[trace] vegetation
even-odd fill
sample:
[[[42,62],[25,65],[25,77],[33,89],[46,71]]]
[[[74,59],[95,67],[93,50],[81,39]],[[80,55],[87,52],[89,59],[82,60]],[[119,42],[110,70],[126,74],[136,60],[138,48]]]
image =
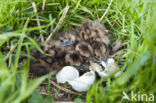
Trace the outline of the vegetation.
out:
[[[102,16],[110,3],[110,0],[45,0],[45,7],[43,7],[43,0],[33,0],[36,5],[37,12],[34,11],[34,6],[32,1],[26,0],[1,0],[0,3],[0,103],[8,103],[31,102],[29,103],[43,102],[48,103],[53,100],[42,96],[37,92],[35,90],[45,79],[50,78],[52,74],[46,75],[33,80],[29,80],[29,66],[31,57],[30,52],[31,49],[38,49],[41,53],[42,51],[36,41],[41,42],[44,36],[45,40],[54,30],[57,24],[60,23],[60,27],[58,31],[62,31],[69,30],[80,25],[84,21],[89,19],[94,20],[99,20]],[[111,40],[112,43],[116,43],[118,40],[122,40],[126,45],[125,47],[114,54],[113,56],[118,56],[117,61],[119,64],[123,64],[120,70],[125,71],[118,77],[112,80],[111,77],[104,78],[96,82],[87,93],[86,98],[86,102],[91,103],[103,103],[130,102],[127,100],[121,100],[123,95],[123,90],[130,96],[132,90],[134,93],[147,94],[152,94],[156,97],[156,29],[156,25],[155,21],[156,17],[156,0],[113,0],[108,11],[102,20],[101,23],[105,24],[106,27],[112,35]],[[68,4],[69,8],[66,15],[61,19],[61,17]],[[75,102],[82,102],[81,97],[76,99],[75,98]],[[23,63],[19,57],[23,57],[27,58]],[[103,88],[103,82],[106,82],[107,86]],[[38,22],[37,18],[39,18],[40,25],[36,22]]]

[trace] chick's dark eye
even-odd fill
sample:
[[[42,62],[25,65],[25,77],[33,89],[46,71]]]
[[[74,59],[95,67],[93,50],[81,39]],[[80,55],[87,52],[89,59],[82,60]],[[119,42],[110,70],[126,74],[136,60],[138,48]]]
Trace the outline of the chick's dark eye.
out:
[[[96,33],[98,33],[98,30],[95,30]]]

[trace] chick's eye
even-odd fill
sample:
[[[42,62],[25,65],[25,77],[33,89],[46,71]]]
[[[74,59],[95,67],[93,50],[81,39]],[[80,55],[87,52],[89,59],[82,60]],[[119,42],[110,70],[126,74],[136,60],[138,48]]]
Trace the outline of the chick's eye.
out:
[[[99,31],[95,29],[95,32],[98,33]]]
[[[73,44],[73,42],[68,40],[65,40],[61,42],[60,45],[63,46],[69,46]]]

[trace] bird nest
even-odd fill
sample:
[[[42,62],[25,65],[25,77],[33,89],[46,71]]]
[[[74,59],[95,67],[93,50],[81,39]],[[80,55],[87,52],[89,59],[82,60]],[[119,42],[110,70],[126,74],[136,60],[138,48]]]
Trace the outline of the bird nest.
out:
[[[57,82],[53,82],[56,80],[51,81],[50,83],[55,86],[51,90],[52,93],[56,93],[57,95],[55,99],[59,101],[61,97],[68,98],[67,100],[73,100],[74,96],[80,94],[76,92],[71,90],[71,88],[72,87],[75,90],[79,92],[83,92],[88,90],[88,88],[80,90],[77,90],[77,87],[74,87],[78,84],[74,81],[77,81],[78,78],[82,82],[84,78],[86,82],[91,81],[88,87],[93,84],[96,77],[95,71],[100,77],[106,77],[109,73],[113,73],[114,72],[118,69],[118,65],[115,62],[113,58],[110,58],[111,55],[120,48],[121,44],[118,44],[112,48],[111,44],[110,43],[108,31],[105,27],[105,26],[98,22],[89,21],[85,22],[78,28],[73,31],[69,32],[64,32],[59,34],[53,39],[49,41],[45,44],[41,44],[41,48],[46,53],[40,53],[39,51],[33,50],[31,55],[35,58],[31,60],[30,69],[31,73],[35,74],[39,76],[55,71],[56,79]],[[41,92],[41,93],[45,95],[48,91],[44,83],[37,89]],[[59,86],[61,85],[56,83],[58,83],[67,83],[71,85],[72,86],[67,85]],[[88,79],[88,73],[91,79],[92,76],[92,80]],[[61,81],[58,78],[65,81],[61,82],[59,82]],[[83,85],[82,88],[86,88]],[[61,92],[57,92],[61,90]],[[81,84],[80,82],[78,85]],[[70,80],[73,79],[73,81]]]

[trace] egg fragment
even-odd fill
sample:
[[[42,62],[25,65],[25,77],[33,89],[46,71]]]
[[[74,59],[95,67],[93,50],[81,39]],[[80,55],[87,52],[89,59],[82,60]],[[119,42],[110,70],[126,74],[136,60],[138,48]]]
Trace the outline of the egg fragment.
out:
[[[101,60],[101,65],[97,64],[99,63],[91,62],[90,69],[96,72],[97,72],[100,77],[107,77],[110,72],[110,74],[118,70],[119,68],[114,59],[112,58],[110,58],[106,61],[108,62],[102,61]],[[102,67],[102,65],[105,69],[103,71]]]
[[[90,71],[90,72],[85,73],[81,76],[80,77],[73,80],[67,82],[72,86],[72,87],[75,91],[80,92],[84,92],[88,90],[90,86],[94,83],[95,79],[96,75],[95,77],[95,72],[94,71]]]
[[[100,77],[105,77],[109,75],[104,71],[103,70],[101,66],[97,63],[93,62],[91,62],[90,69],[91,70],[95,71],[96,72],[97,72]]]
[[[112,73],[118,70],[119,68],[114,59],[113,58],[109,58],[107,61],[107,65],[104,71],[107,73]]]
[[[116,72],[114,71],[118,70],[118,66],[114,60],[113,58],[109,58],[107,61],[107,63],[104,61],[101,62],[101,65],[98,63],[94,62],[90,62],[90,68],[89,66],[90,71],[85,73],[81,76],[79,76],[79,72],[75,67],[71,66],[66,66],[62,68],[63,69],[59,71],[56,75],[57,84],[58,83],[66,83],[66,82],[70,85],[71,85],[74,90],[78,92],[84,92],[88,90],[89,88],[94,82],[96,78],[96,76],[95,72],[97,72],[100,77],[106,77],[111,73]],[[102,64],[105,68],[103,71]],[[121,74],[120,72],[118,75],[117,73],[117,76]]]
[[[95,72],[93,71],[87,72],[83,74],[83,75],[79,77],[79,73],[77,69],[75,67],[71,66],[66,66],[62,68],[63,69],[59,71],[56,75],[57,84],[58,83],[63,83],[61,84],[68,82],[69,84],[70,85],[71,85],[74,90],[78,92],[84,92],[88,90],[90,86],[94,83],[96,76],[95,77]]]
[[[66,66],[62,68],[56,75],[57,84],[58,83],[62,83],[62,84],[67,82],[68,81],[74,80],[75,79],[79,77],[79,73],[77,69],[75,67],[71,66]]]

